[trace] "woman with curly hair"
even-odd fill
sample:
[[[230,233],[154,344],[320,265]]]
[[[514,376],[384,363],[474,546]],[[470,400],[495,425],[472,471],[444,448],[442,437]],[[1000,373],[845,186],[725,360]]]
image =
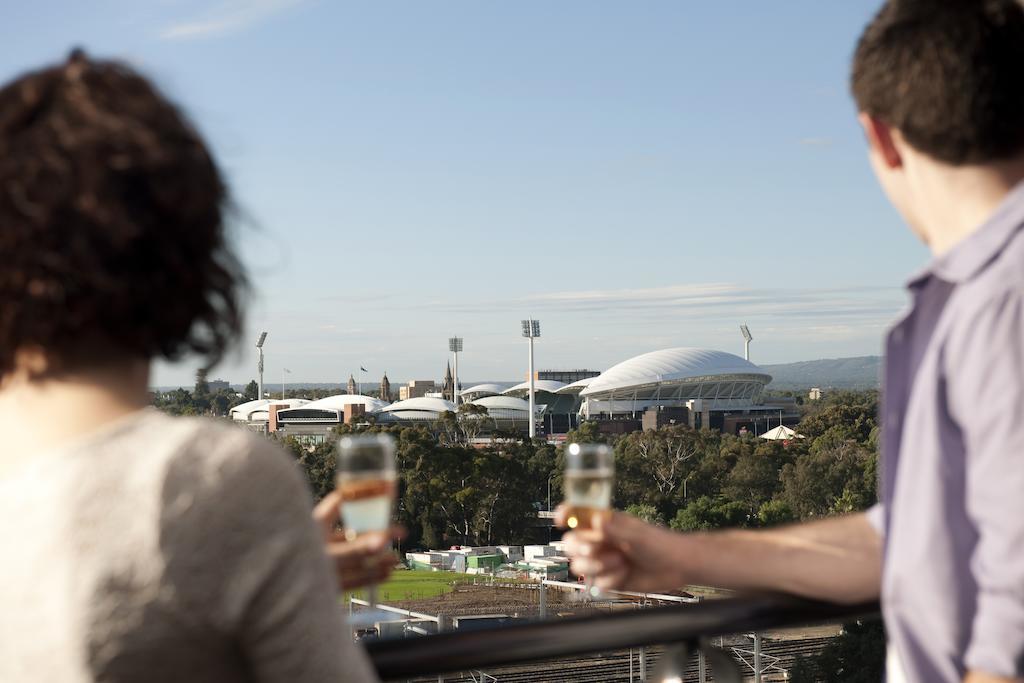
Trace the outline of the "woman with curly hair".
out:
[[[5,554],[0,572],[0,681],[362,681],[374,679],[369,663],[345,631],[334,575],[324,552],[324,537],[310,518],[311,497],[294,464],[267,440],[225,424],[167,417],[147,407],[150,359],[197,354],[215,364],[241,329],[244,274],[225,242],[228,190],[204,142],[182,113],[145,79],[121,63],[95,61],[76,51],[66,63],[22,76],[0,90],[0,544]]]

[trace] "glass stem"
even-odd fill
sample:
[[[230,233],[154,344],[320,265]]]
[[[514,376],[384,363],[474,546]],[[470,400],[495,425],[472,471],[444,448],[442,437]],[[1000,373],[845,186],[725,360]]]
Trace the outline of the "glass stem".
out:
[[[372,611],[376,608],[376,604],[377,604],[379,600],[378,591],[378,584],[371,584],[368,589],[368,609]]]

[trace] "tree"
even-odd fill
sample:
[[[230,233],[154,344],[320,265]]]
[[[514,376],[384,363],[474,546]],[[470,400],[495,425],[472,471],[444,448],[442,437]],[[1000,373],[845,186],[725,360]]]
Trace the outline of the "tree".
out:
[[[671,528],[681,531],[703,531],[726,527],[734,527],[747,526],[750,521],[750,516],[742,503],[719,500],[715,500],[707,496],[702,496],[679,511],[670,523]]]
[[[207,379],[208,373],[208,369],[204,368],[199,368],[196,373],[196,380],[193,395],[197,397],[201,396],[205,396],[209,394],[209,385]]]
[[[723,495],[729,500],[742,503],[745,507],[748,514],[756,515],[762,505],[771,499],[779,488],[779,467],[770,455],[750,453],[740,457],[726,478],[726,482],[722,489]]]
[[[796,521],[796,517],[786,501],[775,499],[762,504],[758,512],[758,520],[761,527],[769,527],[789,523]]]
[[[674,513],[678,494],[682,493],[682,501],[686,499],[689,482],[700,465],[714,437],[704,433],[681,426],[670,426],[662,429],[631,433],[619,439],[616,445],[616,494],[621,506],[635,503],[655,506],[667,519]]]
[[[655,506],[639,504],[634,504],[626,507],[626,512],[648,523],[664,526],[665,522],[664,518]]]
[[[565,444],[578,443],[608,443],[608,439],[605,435],[601,433],[597,422],[593,421],[585,421],[579,424],[577,428],[569,431],[566,436]]]
[[[875,390],[862,392],[840,392],[830,395],[828,399],[801,420],[798,431],[809,439],[817,439],[830,431],[828,446],[833,446],[838,442],[853,440],[862,445],[868,445],[877,426],[878,404],[878,394]]]
[[[796,683],[840,682],[845,683],[874,683],[884,678],[886,645],[884,627],[880,620],[844,624],[842,633],[827,644],[817,656],[799,658],[790,671],[790,680]]]
[[[876,501],[876,489],[874,477],[876,455],[852,442],[847,442],[837,447],[812,451],[783,468],[781,497],[800,519],[865,509]]]
[[[254,400],[258,398],[259,388],[258,384],[255,380],[251,380],[246,386],[243,393],[244,397],[248,400]]]

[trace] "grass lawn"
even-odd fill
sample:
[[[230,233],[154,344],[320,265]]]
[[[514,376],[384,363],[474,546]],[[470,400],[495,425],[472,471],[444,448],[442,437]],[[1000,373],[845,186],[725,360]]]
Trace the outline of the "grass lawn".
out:
[[[450,572],[436,572],[424,570],[396,570],[387,581],[379,587],[379,598],[383,602],[430,598],[450,592],[453,588],[453,583],[472,583],[474,576]],[[365,590],[358,590],[353,593],[358,598],[365,598]],[[486,580],[485,577],[476,577],[481,580]]]
[[[383,601],[431,598],[450,592],[453,588],[453,582],[472,582],[472,576],[450,572],[435,572],[423,570],[396,570],[388,580],[379,587],[379,598]],[[354,592],[356,598],[365,598],[365,588]]]

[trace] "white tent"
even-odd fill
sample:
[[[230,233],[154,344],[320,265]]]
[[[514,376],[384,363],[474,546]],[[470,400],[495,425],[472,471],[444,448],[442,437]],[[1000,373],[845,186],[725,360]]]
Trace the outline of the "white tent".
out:
[[[798,434],[793,430],[780,424],[779,426],[768,431],[760,435],[760,438],[768,440],[789,440],[806,438],[803,436]]]

